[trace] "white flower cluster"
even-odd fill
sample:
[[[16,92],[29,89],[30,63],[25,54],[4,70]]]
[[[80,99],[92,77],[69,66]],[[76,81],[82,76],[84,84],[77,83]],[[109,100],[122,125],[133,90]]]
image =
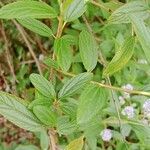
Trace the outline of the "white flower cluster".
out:
[[[131,84],[127,84],[121,87],[123,88],[123,89],[131,91],[134,89],[132,85]],[[130,98],[130,94],[128,92],[124,92],[123,95],[124,98],[127,99],[125,98]]]
[[[101,131],[100,135],[102,138],[102,140],[107,142],[111,140],[112,136],[112,131],[109,129],[103,129],[105,130]]]
[[[144,102],[143,107],[144,116],[149,118],[150,116],[150,99],[148,99]]]
[[[130,98],[130,94],[127,92],[123,92],[123,96],[119,96],[119,99],[120,105],[124,105],[125,103],[125,99],[126,99]],[[123,88],[123,89],[132,91],[134,89],[132,85],[131,84],[127,84],[121,87]]]
[[[131,106],[126,106],[122,111],[122,113],[121,111],[122,115],[127,116],[128,119],[134,118],[135,114],[135,111],[133,107]]]

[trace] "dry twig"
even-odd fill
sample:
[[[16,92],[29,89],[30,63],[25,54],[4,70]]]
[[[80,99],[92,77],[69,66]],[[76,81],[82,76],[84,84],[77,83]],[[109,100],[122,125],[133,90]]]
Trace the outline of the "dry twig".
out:
[[[32,47],[26,36],[26,33],[22,27],[14,20],[13,21],[13,22],[17,28],[21,35],[29,50],[29,51],[31,54],[33,58],[34,59],[38,69],[39,72],[42,76],[42,72],[39,61],[38,60],[36,57],[36,56],[33,49],[32,48]]]

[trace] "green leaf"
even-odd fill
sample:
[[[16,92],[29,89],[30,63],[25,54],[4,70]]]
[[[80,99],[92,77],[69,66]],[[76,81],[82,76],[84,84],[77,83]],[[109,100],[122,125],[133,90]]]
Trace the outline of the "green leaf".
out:
[[[72,78],[67,82],[66,82],[62,88],[59,92],[58,94],[58,98],[60,98],[60,99],[68,97],[74,94],[89,82],[92,78],[92,74],[90,73],[82,73]]]
[[[92,119],[93,119],[93,118],[105,105],[107,101],[107,94],[104,88],[101,88],[95,85],[91,85],[89,86],[85,89],[81,95],[79,100],[80,100],[79,102],[77,114],[77,120],[78,124],[86,123]]]
[[[98,49],[96,42],[94,38],[90,33],[86,31],[82,31],[79,36],[79,47],[81,58],[83,62],[83,64],[85,68],[87,71],[91,71],[95,68],[97,64],[98,56],[97,47]]]
[[[4,116],[7,119],[12,122],[16,125],[20,127],[21,128],[32,131],[38,131],[42,129],[42,125],[32,112],[29,111],[24,105],[17,101],[21,100],[21,99],[16,97],[9,94],[3,93],[5,92],[0,92],[0,114]]]
[[[46,130],[42,130],[40,133],[40,145],[42,150],[48,150],[49,145],[50,143],[49,142],[50,140],[48,134]]]
[[[54,47],[57,58],[58,65],[60,66],[62,70],[67,71],[68,71],[71,65],[72,61],[72,54],[71,49],[68,43],[67,41],[66,43],[66,40],[62,38],[58,39],[55,41]]]
[[[57,17],[57,14],[54,9],[50,6],[43,2],[33,1],[19,1],[15,2],[8,4],[4,6],[0,9],[0,18],[3,19],[12,19],[17,18],[21,19],[26,18],[53,18]]]
[[[145,25],[143,20],[140,18],[133,15],[130,16],[130,17],[132,21],[133,28],[140,43],[141,44],[147,60],[150,64],[150,43],[149,45],[150,41],[150,28]]]
[[[82,135],[81,137],[70,142],[69,145],[64,149],[67,150],[82,150],[84,144],[84,140],[83,142],[84,137]]]
[[[38,105],[51,106],[53,102],[48,99],[49,98],[44,98],[42,99],[36,99],[31,102],[28,106],[29,109],[34,109],[32,108]]]
[[[67,42],[68,42],[69,45],[78,45],[78,37],[70,34],[65,34],[67,35],[63,35],[62,38]]]
[[[66,22],[69,22],[74,20],[80,17],[86,10],[86,4],[85,0],[66,0],[63,4],[63,9],[62,7],[63,11],[63,17]]]
[[[107,66],[103,73],[104,76],[109,76],[122,69],[128,62],[131,59],[132,55],[133,55],[135,42],[134,37],[129,37],[131,38],[127,38],[124,43],[116,53],[112,60],[111,61]]]
[[[124,23],[130,23],[131,21],[130,22],[130,17],[129,17],[131,14],[137,16],[139,16],[137,17],[143,19],[143,20],[148,18],[149,16],[148,7],[145,2],[137,0],[137,1],[130,2],[117,9],[117,10],[113,12],[108,21],[111,23],[117,24]]]
[[[59,67],[56,61],[52,59],[49,57],[48,57],[44,59],[43,63],[49,67],[56,68],[54,69],[59,69]]]
[[[58,118],[57,125],[57,130],[59,134],[70,135],[70,134],[75,132],[77,129],[76,121],[72,120],[70,122],[70,118],[67,116],[62,116]]]
[[[34,106],[41,105],[47,106],[48,107],[52,106],[54,100],[49,98],[50,97],[46,97],[42,94],[36,90],[35,93],[35,99],[28,104],[28,108],[31,110],[32,110]]]
[[[142,122],[136,121],[130,121],[130,123],[129,123],[132,128],[133,132],[134,131],[138,138],[141,142],[143,146],[143,147],[147,147],[150,148],[150,127],[147,125],[140,123]]]
[[[71,98],[66,99],[69,101],[64,103],[65,102],[61,102],[60,104],[60,107],[63,113],[71,118],[75,119],[76,118],[76,114],[77,108],[78,105],[76,100]]]
[[[84,131],[84,135],[87,143],[88,143],[90,149],[93,150],[97,150],[97,138],[99,135],[102,129],[103,129],[100,123],[101,123],[101,121],[100,116],[98,116],[94,117],[91,121],[90,119],[90,122],[83,124],[82,125],[82,130]]]
[[[33,111],[37,118],[43,123],[48,126],[54,126],[56,122],[56,115],[49,107],[40,105],[38,106],[33,107]]]
[[[45,37],[49,37],[53,34],[50,28],[46,25],[40,21],[35,19],[29,18],[25,18],[27,19],[17,19],[20,24],[30,30],[40,35]]]
[[[33,145],[21,145],[17,146],[18,147],[14,149],[16,150],[39,150],[39,148]]]
[[[35,88],[42,94],[47,97],[50,98],[55,98],[56,96],[56,94],[53,86],[51,82],[50,82],[42,76],[38,74],[33,73],[33,74],[30,75],[30,79]]]

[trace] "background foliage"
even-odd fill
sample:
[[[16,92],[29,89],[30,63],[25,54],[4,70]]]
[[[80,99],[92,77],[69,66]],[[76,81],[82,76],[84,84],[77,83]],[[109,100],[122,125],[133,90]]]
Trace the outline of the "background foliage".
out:
[[[150,101],[148,98],[150,95],[150,70],[149,66],[150,60],[150,4],[149,0],[49,0],[9,0],[5,1],[1,0],[0,17],[0,103],[0,113],[3,117],[0,118],[0,150],[55,150],[59,149],[72,150],[106,150],[122,150],[126,149],[135,150],[146,150],[150,149],[150,129],[149,125],[150,109]]]

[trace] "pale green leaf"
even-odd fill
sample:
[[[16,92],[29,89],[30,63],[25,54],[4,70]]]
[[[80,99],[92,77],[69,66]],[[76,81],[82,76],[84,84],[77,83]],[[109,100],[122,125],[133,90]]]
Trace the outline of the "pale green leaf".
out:
[[[32,131],[38,131],[42,129],[42,125],[32,112],[28,110],[25,106],[18,101],[19,98],[16,97],[9,94],[3,93],[5,92],[0,92],[0,114],[2,115],[10,121],[21,128]]]
[[[48,150],[48,149],[50,142],[49,143],[50,140],[48,134],[46,130],[42,130],[40,133],[40,145],[42,150]]]
[[[113,12],[108,21],[111,23],[117,24],[124,23],[130,23],[130,17],[129,17],[131,14],[137,16],[139,16],[137,17],[143,19],[143,20],[148,18],[149,16],[148,8],[147,4],[143,1],[139,0],[135,1],[133,1],[126,4],[122,6],[115,11]]]
[[[60,91],[59,90],[58,96],[60,99],[68,97],[74,94],[75,93],[88,83],[92,78],[92,74],[90,73],[82,73],[72,78],[67,82],[66,82]]]
[[[63,71],[68,71],[71,65],[72,61],[72,53],[71,48],[67,41],[65,39],[61,38],[59,40],[58,38],[55,42],[55,45],[54,46],[55,52],[57,59],[58,64],[61,68]]]
[[[42,76],[38,74],[33,73],[33,74],[30,75],[30,79],[35,88],[42,94],[47,97],[50,98],[55,98],[56,96],[56,94],[53,86],[51,82],[50,82]]]
[[[54,112],[48,107],[46,106],[39,105],[34,107],[33,106],[33,111],[37,118],[43,123],[48,126],[54,126],[56,122],[56,116]]]
[[[79,102],[77,114],[77,120],[78,124],[86,123],[95,117],[96,114],[104,107],[107,102],[107,94],[104,88],[101,88],[95,85],[91,85],[85,89],[82,93],[79,100],[80,100]]]
[[[30,30],[40,35],[45,37],[49,37],[53,34],[50,28],[46,25],[40,21],[35,19],[29,18],[25,18],[27,19],[17,19],[20,24]]]
[[[147,60],[150,64],[150,30],[148,26],[147,28],[144,22],[141,18],[137,17],[138,16],[131,15],[130,17],[132,22],[133,28],[140,43],[142,47],[146,57]]]
[[[84,144],[84,140],[83,142],[84,137],[82,135],[81,137],[70,142],[69,145],[64,149],[67,150],[82,150]]]
[[[79,49],[81,58],[83,62],[83,64],[85,68],[87,71],[91,71],[95,68],[97,64],[98,56],[97,47],[98,49],[96,42],[94,38],[90,33],[86,31],[82,31],[79,36]]]
[[[129,39],[128,37],[120,48],[116,53],[112,60],[111,61],[107,66],[103,73],[104,76],[109,76],[122,69],[128,62],[132,56],[134,51],[135,40],[134,37],[130,37]]]
[[[16,150],[39,150],[39,148],[33,145],[21,145],[17,146],[18,147],[14,149]]]
[[[68,22],[72,21],[80,17],[86,10],[86,4],[85,0],[66,0],[63,5],[63,16],[65,21]]]
[[[0,9],[0,18],[3,19],[8,19],[21,18],[19,19],[28,18],[53,18],[57,17],[57,14],[54,9],[50,6],[43,2],[33,1],[19,1],[15,2],[8,4],[4,6]]]

